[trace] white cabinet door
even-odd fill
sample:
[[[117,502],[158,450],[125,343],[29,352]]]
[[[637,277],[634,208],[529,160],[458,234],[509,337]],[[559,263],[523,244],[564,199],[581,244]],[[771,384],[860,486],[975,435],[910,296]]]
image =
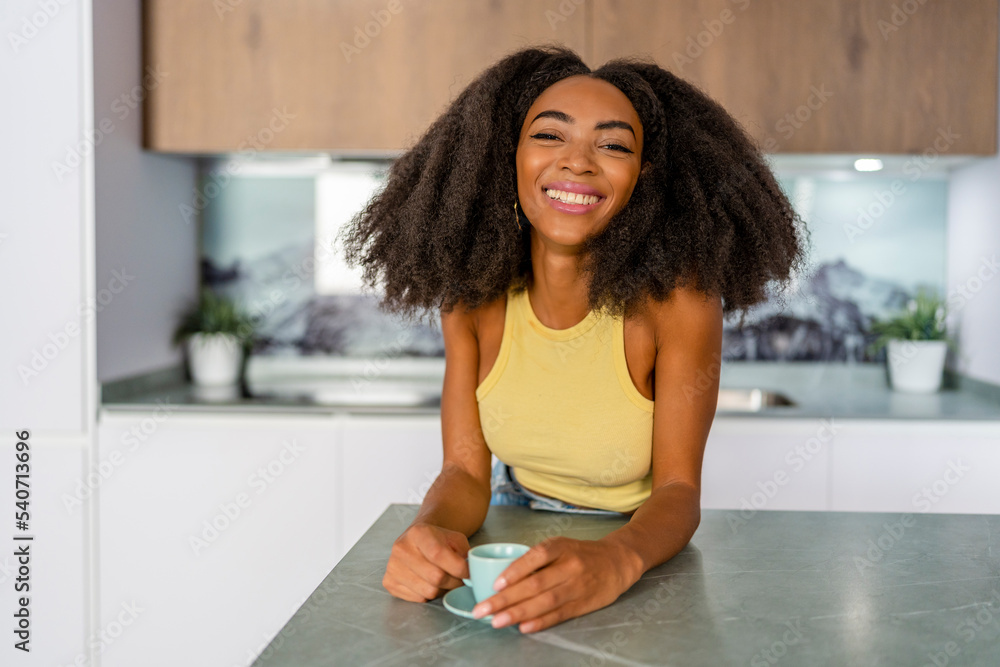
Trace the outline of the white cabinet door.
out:
[[[1000,514],[1000,425],[969,422],[857,422],[847,422],[838,437],[831,462],[833,477],[831,510],[839,511],[970,513]]]
[[[829,419],[801,420],[781,419],[719,418],[713,425],[706,447],[702,475],[702,507],[706,509],[723,509],[740,510],[739,515],[746,519],[758,510],[825,510],[829,501],[829,456],[841,424]]]
[[[432,483],[440,471],[443,459],[440,414],[425,416],[349,416],[344,422],[342,449],[343,488],[342,521],[345,551],[354,545],[390,503],[420,503]]]
[[[99,426],[99,451],[107,475],[99,482],[101,619],[137,615],[102,656],[104,667],[200,665],[249,665],[339,560],[337,460],[338,419],[331,416],[195,416],[153,412],[102,414]]]

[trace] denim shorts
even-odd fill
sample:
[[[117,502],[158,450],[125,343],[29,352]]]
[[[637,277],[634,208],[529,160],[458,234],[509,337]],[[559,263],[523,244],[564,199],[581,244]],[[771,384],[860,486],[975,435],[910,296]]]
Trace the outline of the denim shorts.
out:
[[[615,516],[626,516],[622,513],[609,510],[582,507],[570,504],[557,499],[541,496],[523,487],[516,479],[510,467],[498,460],[492,469],[491,486],[492,493],[490,505],[506,505],[527,506],[534,510],[542,510],[580,514]]]

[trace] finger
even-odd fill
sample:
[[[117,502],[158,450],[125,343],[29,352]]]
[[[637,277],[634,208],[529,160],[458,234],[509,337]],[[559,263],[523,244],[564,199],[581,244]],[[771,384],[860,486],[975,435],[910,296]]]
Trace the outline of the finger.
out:
[[[574,598],[575,594],[572,586],[568,582],[564,583],[544,591],[539,594],[495,614],[492,623],[493,627],[500,628],[517,624],[530,624],[539,619],[558,611]]]
[[[513,584],[523,580],[531,574],[554,561],[562,551],[562,547],[559,543],[544,542],[530,548],[528,552],[511,563],[498,577],[494,585],[494,590],[501,591]]]
[[[497,593],[476,605],[473,610],[473,615],[478,618],[506,610],[512,606],[543,594],[551,589],[564,583],[568,580],[566,573],[560,568],[550,566],[536,572],[524,580],[511,584],[502,591]]]
[[[461,579],[453,576],[441,568],[436,563],[429,561],[422,553],[418,552],[413,554],[401,562],[414,573],[418,577],[438,589],[448,589],[457,587],[463,584]]]
[[[456,531],[450,531],[445,534],[445,540],[454,551],[463,559],[467,558],[468,552],[470,548],[467,537],[463,534]]]
[[[390,581],[392,582],[383,581],[383,585],[390,594],[397,598],[407,601],[421,603],[427,602],[427,598],[414,592],[403,584],[397,581]]]
[[[420,603],[424,603],[435,597],[435,595],[425,595],[424,592],[419,591],[420,585],[412,585],[419,582],[398,581],[397,587],[401,594],[399,597],[406,600]]]
[[[426,602],[427,598],[415,592],[404,583],[393,571],[395,569],[390,562],[390,567],[388,567],[382,581],[383,587],[392,595],[400,599],[412,602]]]
[[[521,622],[518,627],[520,632],[527,634],[544,630],[557,624],[574,617],[577,615],[571,609],[570,605],[563,605],[563,606],[537,618]]]
[[[467,561],[454,550],[450,544],[441,540],[427,538],[418,540],[415,545],[425,559],[438,568],[457,579],[469,576]]]
[[[405,585],[416,593],[428,600],[438,597],[441,591],[441,586],[438,585],[437,580],[429,580],[425,578],[412,567],[415,563],[405,563],[406,571],[400,579]]]
[[[421,602],[435,598],[438,593],[438,587],[425,579],[411,567],[413,561],[405,561],[401,559],[391,559],[388,565],[385,578],[395,582],[397,586],[404,587],[419,597]]]

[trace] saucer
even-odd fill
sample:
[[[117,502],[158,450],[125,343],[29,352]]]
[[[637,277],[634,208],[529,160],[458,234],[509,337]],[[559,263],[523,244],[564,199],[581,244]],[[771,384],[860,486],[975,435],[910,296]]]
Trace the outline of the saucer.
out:
[[[472,613],[472,609],[477,604],[471,587],[463,586],[452,590],[447,593],[442,600],[444,606],[451,612],[456,615],[490,624],[492,620],[493,616],[489,615],[479,619],[475,619]]]

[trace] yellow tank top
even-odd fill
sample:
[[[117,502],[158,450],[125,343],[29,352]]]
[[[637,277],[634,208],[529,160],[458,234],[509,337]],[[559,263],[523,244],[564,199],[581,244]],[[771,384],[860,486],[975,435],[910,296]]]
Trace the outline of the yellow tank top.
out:
[[[651,493],[651,469],[653,402],[641,395],[632,382],[625,359],[623,319],[592,310],[582,321],[567,329],[553,329],[542,324],[534,314],[526,289],[517,294],[508,291],[503,335],[498,358],[476,391],[481,425],[488,446],[498,459],[511,467],[518,481],[534,492],[577,505],[623,512],[635,510]]]

